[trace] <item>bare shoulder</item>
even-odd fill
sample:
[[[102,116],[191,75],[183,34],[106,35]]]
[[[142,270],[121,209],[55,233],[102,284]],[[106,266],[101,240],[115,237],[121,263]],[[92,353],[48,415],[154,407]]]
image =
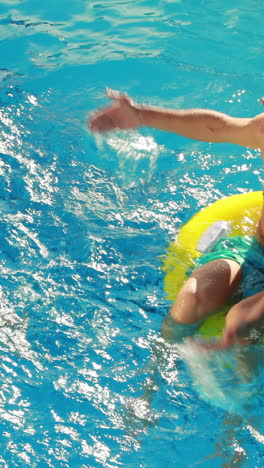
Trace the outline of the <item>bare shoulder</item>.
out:
[[[263,153],[264,149],[264,112],[260,114],[257,114],[256,116],[249,119],[248,120],[246,127],[248,136],[250,141],[250,145],[247,145],[251,148],[255,148],[256,149],[258,148],[262,150]]]
[[[251,119],[250,125],[256,139],[258,148],[264,149],[264,113],[260,113]]]
[[[259,114],[257,114],[254,118],[253,116],[252,121],[256,126],[260,127],[258,126],[263,126],[264,128],[264,112]]]

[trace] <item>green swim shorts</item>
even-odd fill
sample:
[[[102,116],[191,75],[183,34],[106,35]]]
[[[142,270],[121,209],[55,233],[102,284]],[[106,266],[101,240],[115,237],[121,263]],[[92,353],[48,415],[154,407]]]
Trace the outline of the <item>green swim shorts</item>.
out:
[[[235,236],[218,240],[210,253],[206,253],[202,256],[196,259],[195,260],[195,265],[192,271],[204,264],[216,259],[230,259],[235,261],[241,265],[243,275],[242,276],[242,281],[241,285],[242,293],[242,297],[245,298],[253,295],[264,290],[264,246],[260,245],[253,236]]]

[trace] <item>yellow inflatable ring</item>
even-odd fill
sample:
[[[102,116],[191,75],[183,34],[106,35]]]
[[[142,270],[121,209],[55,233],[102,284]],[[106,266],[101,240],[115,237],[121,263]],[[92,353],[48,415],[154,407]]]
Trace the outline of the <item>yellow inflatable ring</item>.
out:
[[[166,293],[169,300],[174,301],[177,294],[183,283],[186,278],[186,274],[190,267],[194,265],[194,259],[202,255],[208,248],[208,244],[216,242],[219,237],[223,237],[241,235],[252,235],[255,231],[256,227],[261,211],[263,195],[261,191],[235,195],[222,199],[203,209],[191,218],[180,230],[175,240],[169,245],[166,257],[163,266],[165,272],[164,287]],[[220,334],[224,325],[224,318],[226,314],[226,308],[211,316],[203,323],[199,330],[204,337],[216,336]]]

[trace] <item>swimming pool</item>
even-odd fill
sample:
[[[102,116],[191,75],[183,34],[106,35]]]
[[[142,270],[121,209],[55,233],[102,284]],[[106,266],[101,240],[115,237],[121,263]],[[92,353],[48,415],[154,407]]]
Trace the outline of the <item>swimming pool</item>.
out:
[[[187,353],[163,343],[158,330],[168,306],[163,289],[162,256],[181,225],[196,211],[224,195],[260,189],[263,181],[261,159],[258,153],[227,145],[214,145],[187,141],[177,136],[147,130],[109,135],[105,138],[95,138],[86,131],[87,112],[105,103],[104,86],[126,91],[141,102],[176,107],[208,107],[239,116],[254,115],[262,111],[258,100],[263,94],[262,44],[263,40],[263,8],[257,1],[247,0],[233,3],[213,1],[139,1],[135,4],[124,0],[62,2],[7,0],[0,5],[1,54],[0,225],[1,296],[0,337],[1,365],[0,426],[1,448],[0,467],[109,467],[172,468],[241,466],[248,468],[263,467],[263,393],[262,348],[255,348],[247,358],[255,361],[253,373],[247,369],[243,356],[231,353],[198,359],[190,348]]]

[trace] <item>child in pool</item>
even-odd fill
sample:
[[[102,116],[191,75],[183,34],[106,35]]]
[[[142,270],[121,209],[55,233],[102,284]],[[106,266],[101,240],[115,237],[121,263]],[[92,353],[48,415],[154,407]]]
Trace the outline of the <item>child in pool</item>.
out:
[[[227,142],[255,149],[260,149],[264,159],[264,112],[252,118],[236,118],[216,111],[203,109],[175,110],[149,106],[143,106],[136,103],[126,95],[107,89],[107,96],[113,101],[111,105],[96,112],[89,119],[89,127],[91,131],[100,132],[105,132],[117,129],[131,129],[146,126],[176,133],[187,138],[210,142]],[[185,324],[193,324],[199,322],[225,304],[242,280],[244,273],[244,263],[235,260],[227,253],[226,258],[215,258],[203,264],[194,270],[184,284],[164,321],[163,328],[163,333],[166,338],[173,335],[172,330],[176,323]],[[211,344],[210,348],[219,349],[226,348],[236,343],[247,344],[251,339],[239,337],[241,329],[248,329],[257,327],[264,319],[264,207],[255,234],[258,253],[261,258],[257,263],[261,265],[256,272],[258,276],[261,269],[262,280],[259,284],[259,290],[250,295],[246,296],[232,307],[227,314],[225,327],[222,339],[217,343]]]

